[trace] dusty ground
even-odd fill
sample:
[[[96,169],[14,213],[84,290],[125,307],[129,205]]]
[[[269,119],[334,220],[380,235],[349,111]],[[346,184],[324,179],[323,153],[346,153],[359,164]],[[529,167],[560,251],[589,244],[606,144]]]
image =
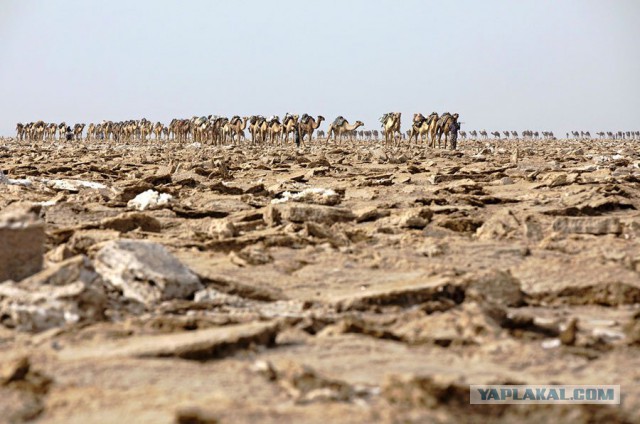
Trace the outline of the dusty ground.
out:
[[[640,418],[640,313],[640,157],[637,143],[616,141],[463,141],[460,152],[425,149],[385,150],[374,144],[342,146],[313,145],[297,152],[292,148],[223,148],[184,146],[21,145],[6,139],[0,143],[0,167],[10,179],[0,183],[0,212],[29,211],[44,222],[44,270],[22,281],[0,283],[0,421],[82,422],[537,422],[560,418],[567,422],[638,422]],[[114,239],[148,240],[163,245],[199,278],[199,292],[142,301],[134,300],[99,271],[100,253]],[[623,400],[621,407],[567,406],[469,406],[468,384],[621,384]],[[133,211],[129,201],[148,189],[174,196],[157,210]],[[52,290],[69,288],[73,282],[102,293],[90,309],[82,295],[55,295],[58,303],[51,304]],[[158,290],[158,282],[134,277],[130,283]],[[81,187],[77,180],[102,183],[105,187]],[[31,289],[46,293],[40,301],[28,297]],[[46,315],[62,310],[57,320]],[[312,187],[331,191],[303,192]]]

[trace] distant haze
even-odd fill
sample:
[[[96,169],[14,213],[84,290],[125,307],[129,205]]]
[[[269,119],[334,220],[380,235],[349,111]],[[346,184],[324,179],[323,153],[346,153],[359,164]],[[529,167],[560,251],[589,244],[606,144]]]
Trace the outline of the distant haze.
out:
[[[0,135],[13,135],[16,122],[36,121],[73,123],[146,118],[167,123],[174,117],[299,113],[322,114],[329,120],[341,114],[351,121],[363,120],[367,129],[379,129],[378,118],[387,111],[402,111],[404,129],[408,129],[413,112],[459,112],[464,129],[509,130],[552,130],[559,136],[570,130],[640,130],[640,1],[636,0],[401,0],[294,0],[236,0],[232,1],[124,0],[94,1],[80,0],[0,0]]]

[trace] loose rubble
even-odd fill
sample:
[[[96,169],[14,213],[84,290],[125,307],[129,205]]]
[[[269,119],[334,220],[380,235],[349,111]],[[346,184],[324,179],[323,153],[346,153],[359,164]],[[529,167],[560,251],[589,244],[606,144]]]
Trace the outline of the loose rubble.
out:
[[[640,155],[634,142],[605,140],[459,141],[460,150],[453,152],[417,146],[394,149],[363,141],[335,146],[314,141],[296,151],[285,146],[224,146],[176,143],[113,145],[108,143],[64,144],[33,149],[9,139],[5,144],[0,184],[0,407],[9,421],[116,421],[126,416],[149,422],[539,422],[561,417],[570,422],[639,422],[638,356],[640,324]],[[625,402],[618,408],[542,405],[473,407],[468,404],[468,384],[620,384]]]

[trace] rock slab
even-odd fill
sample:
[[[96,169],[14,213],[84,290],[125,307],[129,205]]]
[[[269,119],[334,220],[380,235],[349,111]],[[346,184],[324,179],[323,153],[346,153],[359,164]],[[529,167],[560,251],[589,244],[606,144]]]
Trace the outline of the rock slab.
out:
[[[96,271],[102,276],[104,280],[122,291],[124,296],[149,306],[165,300],[188,298],[202,288],[199,278],[161,245],[150,242],[134,240],[120,240],[107,243],[97,254],[95,260]]]
[[[0,281],[10,280],[19,281],[42,270],[45,238],[44,224],[33,213],[20,211],[11,211],[0,216]]]

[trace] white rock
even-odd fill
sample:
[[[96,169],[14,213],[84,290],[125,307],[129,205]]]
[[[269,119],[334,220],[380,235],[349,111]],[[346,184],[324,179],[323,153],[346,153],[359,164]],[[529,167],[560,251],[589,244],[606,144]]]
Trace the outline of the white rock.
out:
[[[238,307],[243,307],[249,304],[247,301],[241,297],[235,295],[231,295],[223,293],[215,289],[211,288],[206,288],[195,293],[194,298],[194,302],[215,302],[223,304],[230,305]]]
[[[127,207],[133,209],[140,211],[158,209],[168,206],[173,198],[170,194],[164,193],[159,193],[154,190],[150,189],[139,194],[133,199],[128,202]]]
[[[134,240],[118,240],[106,243],[102,249],[97,253],[95,260],[95,268],[105,281],[122,290],[125,297],[136,300],[148,306],[155,304],[161,301],[179,298],[187,298],[202,288],[199,278],[161,245],[156,243]]]
[[[31,180],[25,179],[11,179],[7,177],[4,173],[0,171],[0,184],[12,185],[31,186],[32,184]]]
[[[11,281],[0,284],[0,312],[10,324],[18,330],[36,332],[79,322],[94,322],[104,319],[104,313],[107,303],[107,299],[102,281],[93,268],[88,258],[81,256],[76,256],[30,277],[18,283]]]
[[[238,235],[238,231],[234,224],[226,219],[220,219],[212,222],[208,230],[211,235],[219,239],[225,239],[233,237]]]
[[[281,198],[272,200],[271,203],[275,204],[280,203],[284,203],[290,201],[308,203],[326,205],[331,205],[329,206],[337,205],[341,200],[340,195],[331,189],[319,188],[307,188],[298,193],[292,193],[287,191],[283,193]]]
[[[79,191],[80,188],[99,189],[105,189],[108,187],[103,184],[95,182],[80,180],[73,180],[59,179],[51,180],[43,179],[42,181],[48,186],[53,189],[58,190],[75,191],[73,192]]]
[[[592,331],[593,336],[604,340],[610,342],[617,340],[625,339],[625,334],[621,332],[606,328],[594,328]]]
[[[555,339],[546,340],[541,343],[542,348],[545,349],[552,349],[557,348],[561,346],[561,342],[560,339],[554,338]]]

